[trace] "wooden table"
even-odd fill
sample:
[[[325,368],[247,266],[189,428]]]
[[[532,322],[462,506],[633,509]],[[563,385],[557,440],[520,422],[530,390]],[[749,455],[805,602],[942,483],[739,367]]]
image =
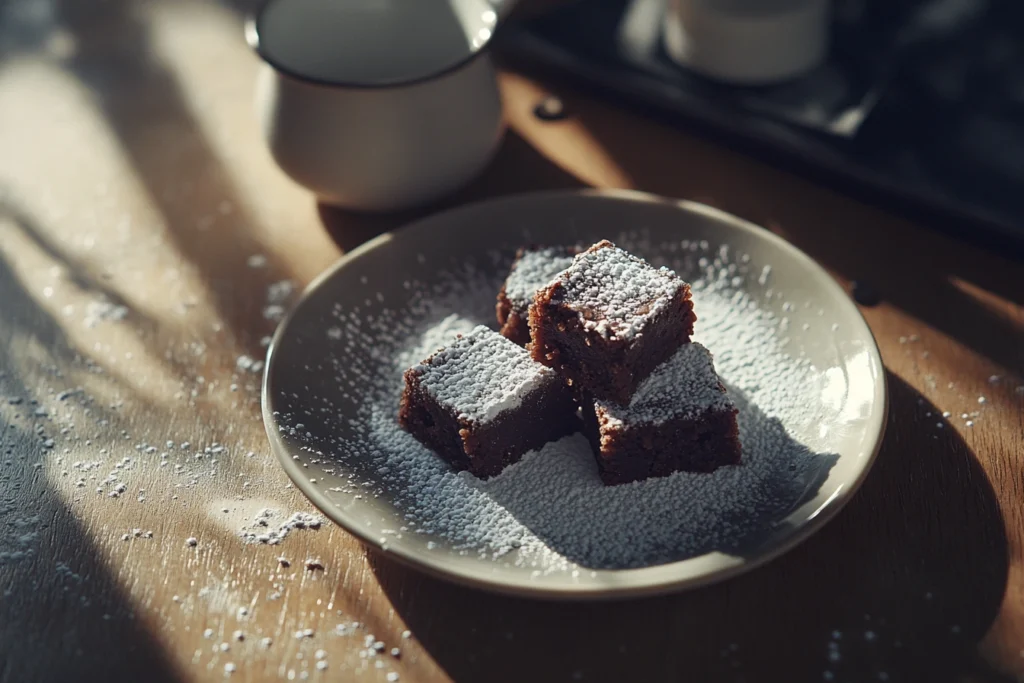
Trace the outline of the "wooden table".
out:
[[[294,301],[283,280],[300,288],[346,250],[412,216],[365,217],[324,209],[280,174],[261,145],[250,106],[256,60],[241,41],[238,14],[230,7],[188,1],[74,0],[45,4],[13,0],[0,4],[0,394],[0,536],[0,680],[8,682],[92,680],[191,681],[247,680],[415,680],[530,681],[995,680],[1024,673],[1024,266],[959,243],[724,149],[596,101],[564,92],[571,118],[546,124],[530,114],[546,86],[510,72],[502,80],[511,129],[497,162],[453,203],[526,189],[579,186],[630,187],[707,202],[775,230],[811,254],[845,284],[860,278],[878,288],[884,303],[862,310],[879,342],[889,374],[891,418],[881,456],[860,494],[823,532],[761,570],[713,587],[670,597],[606,604],[554,604],[493,596],[442,583],[369,553],[338,527],[295,531],[279,546],[244,545],[237,532],[257,510],[310,511],[268,451],[259,413],[259,373],[238,366],[240,356],[259,358],[275,322],[264,317],[270,296]],[[371,634],[387,651],[368,658],[364,640]],[[303,559],[321,557],[325,571],[307,572]],[[336,624],[355,622],[354,635],[336,635]]]

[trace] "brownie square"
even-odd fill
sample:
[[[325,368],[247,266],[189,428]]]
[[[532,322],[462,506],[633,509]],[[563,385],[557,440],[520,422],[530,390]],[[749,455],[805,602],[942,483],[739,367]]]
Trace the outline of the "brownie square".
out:
[[[458,470],[467,470],[481,479],[496,475],[527,452],[576,431],[576,406],[571,391],[553,370],[533,361],[525,349],[486,327],[479,326],[404,373],[405,387],[399,411],[399,422],[408,431]]]
[[[587,397],[583,407],[584,432],[593,447],[602,481],[606,484],[618,484],[668,475],[678,471],[709,472],[722,466],[740,464],[741,456],[736,409],[715,371],[711,353],[699,343],[689,343],[679,348],[672,358],[657,368],[638,388],[631,402],[626,406]]]
[[[502,335],[521,345],[526,345],[530,340],[528,321],[528,312],[537,291],[547,285],[560,273],[572,264],[574,255],[579,252],[579,248],[562,246],[548,247],[532,246],[518,250],[509,274],[498,295],[496,306],[496,315]]]
[[[573,385],[599,399],[628,404],[639,383],[690,338],[695,320],[689,285],[667,268],[657,269],[605,240],[576,256],[571,266],[546,287],[538,291],[529,313],[532,355],[537,361],[554,368]]]

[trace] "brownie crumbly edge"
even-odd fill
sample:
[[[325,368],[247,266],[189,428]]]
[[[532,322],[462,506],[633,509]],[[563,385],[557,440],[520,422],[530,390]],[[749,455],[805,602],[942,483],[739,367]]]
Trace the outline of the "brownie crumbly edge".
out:
[[[532,304],[533,297],[537,290],[541,289],[572,263],[573,256],[581,251],[577,246],[552,246],[530,245],[518,249],[508,275],[497,296],[496,307],[496,317],[502,335],[518,344],[525,346],[530,340],[530,332],[528,322],[528,311]]]

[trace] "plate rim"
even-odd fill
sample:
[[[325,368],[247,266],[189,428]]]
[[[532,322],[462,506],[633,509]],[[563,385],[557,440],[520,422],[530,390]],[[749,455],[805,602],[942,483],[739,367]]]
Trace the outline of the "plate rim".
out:
[[[490,197],[428,214],[379,235],[348,252],[310,281],[293,307],[286,314],[272,336],[267,352],[261,391],[261,415],[271,448],[290,480],[314,507],[371,551],[390,557],[408,567],[445,581],[505,595],[553,600],[586,601],[616,600],[675,593],[725,581],[758,568],[784,555],[817,533],[852,500],[872,469],[883,444],[889,417],[889,391],[887,374],[875,336],[859,308],[830,273],[801,249],[767,229],[724,210],[691,200],[671,198],[635,190],[587,188],[575,190],[545,190]],[[631,202],[665,204],[686,212],[702,214],[770,242],[824,277],[827,286],[856,312],[855,320],[870,341],[867,351],[872,365],[877,367],[876,399],[881,398],[874,443],[853,480],[835,492],[787,537],[766,551],[695,576],[683,576],[673,580],[644,580],[639,575],[656,571],[660,573],[697,557],[636,569],[600,569],[595,572],[630,576],[631,580],[613,585],[593,585],[581,584],[555,587],[487,578],[457,568],[445,567],[420,553],[380,545],[378,537],[349,522],[336,506],[322,500],[323,493],[309,482],[274,425],[271,395],[271,371],[279,347],[291,324],[309,296],[349,263],[390,241],[398,233],[416,229],[460,212],[476,210],[485,205],[495,205],[561,197],[570,198],[593,197]]]

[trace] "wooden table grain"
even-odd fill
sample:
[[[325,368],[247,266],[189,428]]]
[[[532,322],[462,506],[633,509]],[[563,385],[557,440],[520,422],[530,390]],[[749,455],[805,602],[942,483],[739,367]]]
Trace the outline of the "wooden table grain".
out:
[[[292,531],[279,546],[247,545],[238,534],[260,510],[311,512],[269,453],[259,414],[259,361],[279,309],[344,251],[419,214],[360,216],[322,207],[281,175],[262,146],[250,105],[257,61],[242,42],[238,7],[182,0],[8,0],[0,3],[0,682],[95,680],[192,682],[225,680],[602,681],[1004,680],[1024,677],[1024,265],[961,243],[690,135],[572,92],[559,90],[571,116],[562,122],[540,122],[530,112],[551,86],[512,72],[501,75],[510,131],[497,160],[473,185],[441,206],[512,192],[553,187],[626,187],[703,201],[768,227],[807,251],[845,285],[860,279],[878,290],[883,303],[863,310],[883,353],[891,392],[891,418],[882,452],[860,495],[821,533],[762,569],[719,585],[670,597],[597,604],[560,604],[493,596],[433,580],[367,551],[336,526]],[[307,571],[306,558],[319,558],[324,571]]]

